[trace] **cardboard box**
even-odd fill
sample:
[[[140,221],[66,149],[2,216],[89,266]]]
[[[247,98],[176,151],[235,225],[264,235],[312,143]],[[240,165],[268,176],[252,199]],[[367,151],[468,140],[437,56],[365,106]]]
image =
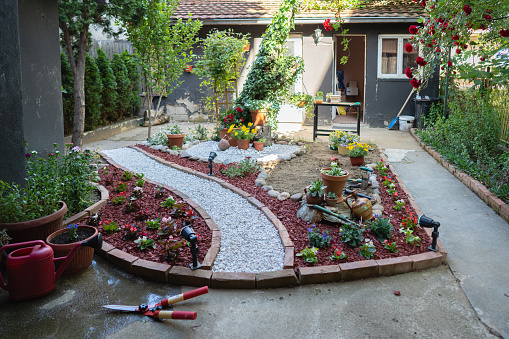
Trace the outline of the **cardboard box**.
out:
[[[348,87],[355,87],[356,89],[357,85],[357,81],[349,81]]]
[[[356,87],[347,87],[346,90],[346,95],[349,96],[354,96],[358,95],[358,88]]]

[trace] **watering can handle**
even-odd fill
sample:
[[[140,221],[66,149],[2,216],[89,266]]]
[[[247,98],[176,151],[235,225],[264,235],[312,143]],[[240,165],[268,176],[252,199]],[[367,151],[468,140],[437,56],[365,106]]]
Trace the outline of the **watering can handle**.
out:
[[[45,243],[41,240],[36,240],[32,241],[12,244],[10,244],[6,245],[0,248],[0,256],[1,258],[3,252],[8,249],[18,248],[23,247],[27,247],[31,245],[43,245],[44,247]],[[0,271],[0,286],[2,289],[6,289],[7,285],[3,279],[3,278]]]

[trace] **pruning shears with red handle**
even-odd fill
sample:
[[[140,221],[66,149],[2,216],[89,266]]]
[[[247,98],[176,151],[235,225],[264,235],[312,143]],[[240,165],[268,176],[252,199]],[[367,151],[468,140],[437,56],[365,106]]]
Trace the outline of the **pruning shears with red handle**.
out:
[[[205,294],[209,292],[208,285],[200,288],[171,297],[164,299],[157,303],[148,305],[146,304],[142,304],[138,306],[118,305],[104,305],[102,307],[114,310],[123,311],[138,312],[157,319],[172,319],[195,320],[197,316],[197,312],[179,311],[162,311],[162,307],[167,307],[176,303],[196,297]]]

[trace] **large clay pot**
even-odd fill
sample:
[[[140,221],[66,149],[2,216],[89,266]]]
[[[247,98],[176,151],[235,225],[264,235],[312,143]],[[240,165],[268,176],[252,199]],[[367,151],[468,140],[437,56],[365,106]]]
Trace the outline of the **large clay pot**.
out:
[[[372,205],[369,199],[363,198],[358,197],[357,192],[354,190],[345,200],[348,206],[352,211],[357,218],[364,220],[369,220],[373,218],[372,209]],[[349,197],[353,197],[354,201],[351,205],[347,202]]]
[[[262,126],[265,124],[267,111],[266,109],[263,109],[259,110],[251,111],[251,115],[252,121],[254,126]]]
[[[94,248],[86,246],[81,246],[77,251],[64,271],[62,275],[69,275],[81,272],[89,267],[92,262],[94,252]],[[50,241],[62,233],[68,232],[68,230],[64,228],[57,231],[49,235],[46,239],[46,243],[53,248],[55,258],[64,257],[71,251],[76,243],[60,244],[55,244]],[[84,225],[77,228],[80,230],[84,230],[89,231],[92,235],[81,241],[87,241],[94,237],[99,233],[96,227]]]
[[[363,165],[364,161],[364,156],[360,156],[362,157],[350,157],[350,161],[353,166],[359,166]]]
[[[238,149],[240,149],[247,150],[249,147],[249,139],[237,139],[237,145]]]
[[[321,172],[320,175],[325,187],[325,194],[328,194],[328,192],[334,192],[338,198],[338,203],[343,202],[343,190],[346,184],[349,174],[345,171],[347,175],[339,176],[333,176],[325,174]],[[322,170],[330,170],[330,168],[325,168]]]
[[[185,135],[186,134],[167,134],[168,142],[168,146],[170,149],[177,145],[178,148],[182,148]]]
[[[63,227],[63,218],[68,209],[65,202],[61,202],[61,208],[54,213],[44,217],[23,222],[13,223],[0,223],[0,229],[6,229],[8,234],[12,239],[9,243],[14,243],[25,242],[35,240],[40,240],[44,241],[47,237],[47,236]]]

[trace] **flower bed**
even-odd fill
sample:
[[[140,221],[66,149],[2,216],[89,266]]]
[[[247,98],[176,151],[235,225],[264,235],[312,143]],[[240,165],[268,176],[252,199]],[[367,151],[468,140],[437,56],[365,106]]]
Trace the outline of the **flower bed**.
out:
[[[390,243],[396,242],[398,253],[394,253],[384,248],[384,244],[379,241],[376,236],[369,231],[363,232],[367,241],[372,241],[375,248],[374,259],[380,259],[403,256],[427,252],[431,242],[424,229],[418,227],[413,235],[421,238],[420,245],[412,245],[406,242],[407,236],[399,232],[401,228],[401,223],[404,216],[412,213],[415,217],[415,212],[409,203],[408,198],[395,179],[393,180],[397,197],[405,202],[405,207],[400,211],[393,209],[395,198],[387,193],[387,188],[381,185],[380,192],[381,202],[385,209],[381,217],[392,217],[390,222],[395,230],[391,234]],[[254,186],[254,182],[257,177],[256,173],[249,174],[241,178],[230,178],[220,173],[221,164],[213,164],[214,175],[249,193],[265,205],[276,215],[286,228],[295,246],[295,253],[298,253],[309,245],[308,230],[312,225],[296,217],[297,210],[300,208],[300,204],[291,200],[280,201],[269,196],[263,188]],[[318,265],[333,265],[339,263],[366,260],[366,258],[360,255],[358,247],[352,247],[343,243],[339,233],[340,225],[323,222],[315,225],[323,233],[328,231],[331,239],[331,247],[326,247],[317,251]],[[171,162],[205,173],[209,173],[208,164],[189,160],[151,149],[145,146],[137,145],[141,149]],[[301,257],[295,257],[295,267],[304,267],[310,265]],[[347,256],[341,260],[331,260],[330,258],[338,249]],[[386,177],[393,177],[391,171],[387,169]],[[381,178],[379,171],[375,169],[375,173]]]

